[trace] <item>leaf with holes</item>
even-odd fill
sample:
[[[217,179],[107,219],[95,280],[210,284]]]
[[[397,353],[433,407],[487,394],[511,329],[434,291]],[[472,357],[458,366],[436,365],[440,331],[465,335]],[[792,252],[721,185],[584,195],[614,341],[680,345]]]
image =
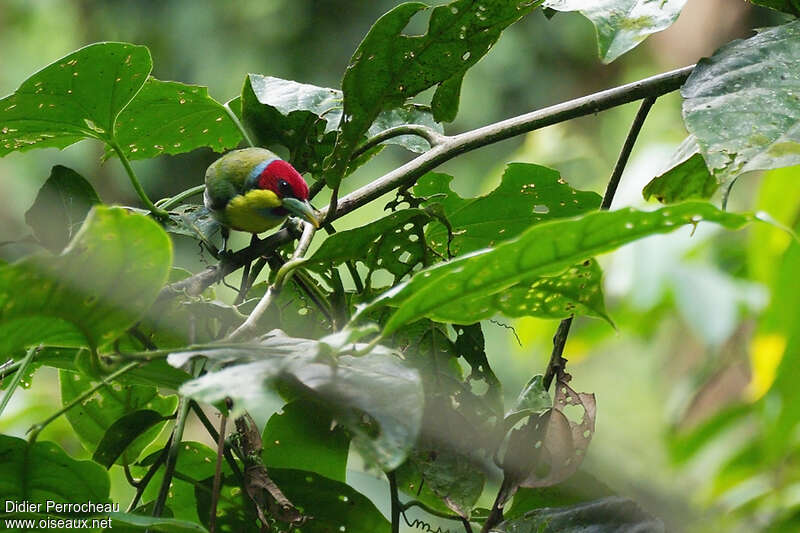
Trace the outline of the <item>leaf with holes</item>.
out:
[[[52,168],[50,176],[41,188],[33,204],[25,214],[26,223],[32,228],[37,239],[40,243],[55,253],[60,252],[73,236],[94,205],[101,203],[92,185],[82,176],[73,170],[57,164]]]
[[[289,159],[300,172],[311,172],[315,177],[322,173],[322,162],[331,152],[336,139],[336,130],[341,121],[343,96],[341,91],[257,74],[248,74],[242,93],[242,111],[243,121],[254,134],[259,144],[266,146],[278,144],[290,149]],[[408,104],[401,107],[387,110],[379,114],[366,133],[368,137],[395,126],[409,124],[421,124],[441,133],[442,126],[434,121],[429,110],[423,106]],[[387,140],[385,144],[398,144],[412,151],[421,152],[430,148],[427,142],[415,136],[399,136]],[[351,164],[351,170],[360,163]]]
[[[41,441],[29,443],[21,439],[0,434],[0,499],[9,502],[28,502],[44,504],[49,500],[58,503],[76,503],[89,501],[100,503],[108,501],[110,484],[107,472],[99,465],[90,461],[78,461],[73,459],[54,443]]]
[[[436,86],[431,105],[434,119],[438,122],[453,120],[457,112],[462,80],[465,74],[495,43],[504,29],[535,9],[538,3],[528,0],[485,0],[478,3],[471,0],[457,0],[432,9],[427,33],[418,37],[401,33],[414,15],[430,7],[418,2],[401,4],[384,15],[374,24],[353,55],[343,80],[344,106],[339,135],[334,152],[325,163],[330,172],[324,177],[329,186],[336,187],[346,172],[352,151],[382,110],[400,107],[409,98],[429,88]]]
[[[142,410],[154,411],[163,418],[172,414],[177,404],[177,396],[161,396],[155,387],[150,387],[112,383],[95,392],[91,397],[68,411],[66,417],[85,449],[93,453],[97,450],[107,458],[111,450],[107,448],[101,450],[100,445],[106,438],[111,439],[115,430],[126,416]],[[140,434],[125,446],[113,460],[115,464],[129,465],[136,461],[142,450],[158,436],[164,424],[155,422],[141,428]],[[96,385],[96,379],[80,374],[66,371],[59,371],[62,405],[66,405],[90,388]],[[132,430],[138,421],[128,421],[128,428]]]
[[[54,62],[27,79],[14,94],[0,100],[0,158],[13,151],[52,147],[63,148],[85,138],[96,138],[108,142],[113,140],[117,117],[145,83],[153,64],[148,48],[125,43],[106,42],[93,44],[80,49]]]
[[[314,472],[333,480],[345,482],[349,440],[341,426],[335,425],[332,417],[322,405],[307,400],[296,400],[283,407],[282,412],[274,414],[269,420],[264,430],[262,439],[264,444],[262,455],[264,463],[271,472],[273,468],[290,468]]]
[[[171,353],[168,360],[174,366],[180,366],[193,357],[202,355],[228,367],[215,372],[210,372],[182,386],[181,393],[203,402],[214,403],[229,397],[235,401],[235,412],[276,403],[273,389],[279,386],[297,386],[330,408],[336,420],[349,430],[355,446],[367,460],[391,470],[400,464],[417,437],[422,418],[423,392],[419,374],[386,348],[376,345],[369,354],[360,356],[336,355],[342,349],[364,350],[367,344],[351,341],[346,330],[317,341],[287,337],[280,332],[272,332],[258,342],[198,351]]]
[[[689,131],[694,135],[710,171],[723,184],[728,183],[744,172],[790,166],[800,164],[800,48],[800,20],[767,29],[748,39],[734,41],[717,50],[712,57],[700,61],[682,88],[684,120]]]
[[[153,302],[167,277],[172,258],[171,244],[165,232],[153,221],[143,216],[131,214],[123,209],[97,206],[90,213],[81,229],[61,255],[56,257],[29,257],[19,262],[0,266],[0,353],[9,353],[20,348],[39,344],[64,347],[99,346],[108,344],[139,320]]]
[[[149,78],[140,91],[118,117],[115,131],[116,139],[128,159],[144,159],[166,154],[180,154],[202,147],[208,147],[217,152],[222,152],[238,145],[243,137],[222,105],[209,96],[207,87],[191,85]]]
[[[709,199],[717,189],[719,184],[709,171],[697,145],[696,138],[690,135],[680,146],[669,165],[667,170],[654,178],[645,186],[642,192],[644,199],[648,200],[652,197],[662,203],[674,203],[691,199]]]
[[[554,485],[566,479],[576,471],[582,462],[595,430],[596,405],[594,394],[577,393],[568,386],[570,375],[565,375],[556,382],[552,408],[538,414],[534,414],[520,427],[510,432],[506,451],[503,458],[503,468],[506,481],[514,487],[519,486],[535,488]],[[580,414],[576,414],[573,410],[578,410]]]
[[[545,508],[537,509],[501,523],[492,530],[498,533],[582,533],[589,531],[598,533],[635,532],[661,533],[665,532],[664,524],[644,511],[634,501],[618,497],[610,497],[599,500],[567,507]]]
[[[452,228],[453,236],[449,244],[449,252],[453,255],[461,255],[492,246],[498,243],[515,237],[533,225],[550,220],[572,217],[599,208],[602,198],[594,192],[575,190],[562,179],[557,171],[539,165],[523,163],[511,163],[506,168],[499,186],[487,195],[474,198],[462,198],[449,186],[453,178],[445,174],[429,173],[422,177],[413,189],[415,196],[427,199],[427,205],[440,204]],[[425,233],[430,245],[442,255],[448,255],[448,229],[440,222],[432,221]]]
[[[390,272],[397,281],[410,274],[417,265],[426,265],[430,263],[423,230],[430,217],[426,211],[421,209],[407,209],[394,213],[361,227],[336,233],[326,239],[320,247],[308,260],[308,268],[320,271],[326,270],[333,264],[339,264],[348,261],[362,261],[370,271],[366,284],[368,287],[373,271],[382,268]]]
[[[610,63],[639,44],[649,35],[666,29],[677,19],[687,0],[546,0],[542,6],[559,11],[579,11],[595,25],[597,36],[599,54],[604,63]]]
[[[348,485],[324,477],[312,472],[288,469],[270,468],[269,475],[290,501],[311,517],[300,529],[305,533],[325,533],[336,532],[359,533],[387,533],[391,531],[389,522],[368,498]]]
[[[513,240],[507,241],[492,249],[463,256],[416,273],[410,280],[394,287],[360,310],[356,318],[381,306],[388,305],[397,309],[384,326],[383,334],[388,335],[407,323],[426,316],[433,319],[453,323],[474,322],[474,317],[464,321],[463,313],[473,301],[486,301],[487,296],[497,294],[532,276],[543,276],[557,274],[576,262],[650,235],[670,232],[683,225],[694,225],[704,220],[717,223],[729,229],[737,229],[753,220],[753,216],[723,212],[708,203],[690,202],[651,212],[643,212],[627,209],[610,212],[593,212],[578,218],[554,221],[534,226]],[[478,313],[487,313],[489,309],[479,308]]]

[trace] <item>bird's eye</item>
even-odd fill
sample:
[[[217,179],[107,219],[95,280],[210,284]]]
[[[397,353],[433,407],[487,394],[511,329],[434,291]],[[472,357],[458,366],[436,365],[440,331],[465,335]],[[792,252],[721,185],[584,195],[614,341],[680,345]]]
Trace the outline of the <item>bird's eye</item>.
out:
[[[278,190],[282,197],[288,197],[294,196],[294,192],[292,186],[286,181],[281,178],[278,182]]]

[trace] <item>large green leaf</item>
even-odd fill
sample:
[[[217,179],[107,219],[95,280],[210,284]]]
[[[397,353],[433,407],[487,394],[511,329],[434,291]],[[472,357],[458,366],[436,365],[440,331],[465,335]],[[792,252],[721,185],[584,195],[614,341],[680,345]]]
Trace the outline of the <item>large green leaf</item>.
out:
[[[289,160],[301,172],[310,172],[316,176],[321,174],[323,161],[332,151],[336,138],[336,130],[341,121],[343,96],[341,91],[258,74],[248,74],[242,93],[242,114],[244,122],[252,131],[258,143],[267,146],[279,144],[290,150]],[[366,132],[368,137],[390,128],[405,124],[421,124],[441,133],[442,126],[435,122],[429,110],[422,106],[408,104],[394,109],[389,109],[379,114]],[[398,144],[417,153],[431,148],[427,142],[415,136],[398,136],[387,140],[386,144]]]
[[[164,421],[164,415],[151,409],[138,409],[130,412],[117,419],[105,432],[101,440],[97,445],[92,457],[94,461],[109,469],[120,457],[124,452],[128,456],[122,461],[130,461],[130,457],[139,450],[131,447],[137,439],[147,444],[149,439],[155,435],[151,434],[145,439],[150,430]]]
[[[180,366],[191,357],[202,355],[221,363],[237,363],[215,372],[210,372],[182,386],[180,392],[200,401],[214,403],[230,396],[238,409],[275,404],[274,387],[280,383],[297,384],[331,409],[337,421],[345,426],[353,437],[353,443],[366,459],[390,470],[398,466],[416,439],[422,419],[423,393],[418,373],[404,364],[401,359],[384,348],[377,347],[365,356],[334,355],[344,348],[364,349],[366,345],[347,341],[347,332],[341,332],[316,341],[288,337],[273,331],[258,342],[204,350],[170,354],[169,361],[175,366]]]
[[[101,466],[90,461],[77,461],[68,456],[62,449],[52,442],[36,442],[32,444],[21,439],[0,434],[0,499],[6,502],[21,502],[25,501],[41,504],[40,512],[46,512],[45,505],[48,500],[58,503],[84,503],[90,501],[100,503],[108,501],[110,485],[108,475]]]
[[[490,531],[501,533],[583,533],[589,531],[593,533],[629,533],[640,532],[655,533],[664,531],[663,523],[646,513],[633,501],[618,497],[611,497],[568,507],[546,508],[534,510],[502,523]]]
[[[648,200],[652,197],[662,203],[674,203],[691,199],[709,199],[717,189],[719,184],[709,171],[697,145],[696,139],[690,135],[679,147],[667,170],[654,178],[645,186],[642,192],[644,199]]]
[[[281,413],[274,414],[268,421],[263,434],[263,448],[262,457],[266,466],[270,468],[290,468],[315,472],[330,479],[345,482],[349,440],[342,428],[335,424],[331,416],[322,405],[310,401],[296,400],[284,406]]]
[[[138,320],[155,299],[167,276],[172,257],[170,241],[162,229],[153,221],[145,217],[129,213],[123,209],[97,206],[92,210],[80,231],[61,255],[56,257],[37,256],[0,267],[0,352],[5,354],[22,347],[40,344],[66,347],[101,346],[115,339]]]
[[[108,141],[114,137],[114,129],[118,115],[142,87],[152,67],[152,60],[148,48],[125,43],[109,43],[91,44],[54,62],[27,79],[14,94],[0,100],[0,157],[14,151],[51,147],[64,148],[84,138],[96,138]]]
[[[146,516],[136,514],[119,512],[121,513],[109,513],[108,517],[111,519],[113,528],[119,530],[121,525],[128,530],[139,531],[153,531],[163,533],[206,533],[208,530],[199,524],[189,521],[170,518]]]
[[[73,236],[93,205],[100,203],[97,193],[88,181],[72,169],[59,165],[52,167],[50,176],[39,191],[33,205],[25,214],[26,222],[33,230],[36,237],[40,243],[55,253],[60,252]]]
[[[472,302],[483,302],[489,296],[500,292],[531,276],[552,275],[563,271],[571,265],[594,255],[612,250],[622,245],[650,235],[670,232],[683,225],[694,225],[704,220],[718,223],[728,228],[738,228],[752,220],[751,216],[723,212],[708,203],[689,202],[651,212],[641,212],[631,209],[590,213],[578,218],[551,222],[534,226],[513,240],[507,241],[492,249],[467,255],[416,273],[410,280],[391,289],[360,311],[366,313],[380,306],[387,305],[397,308],[384,327],[384,335],[390,334],[404,324],[424,316],[448,322],[462,323],[464,310],[470,308]],[[488,313],[492,311],[484,306],[477,309],[475,313]]]
[[[323,533],[338,532],[361,533],[390,533],[390,524],[369,499],[346,484],[326,478],[315,473],[298,470],[270,468],[269,475],[290,501],[310,517],[308,521],[296,530],[306,533]]]
[[[352,151],[381,111],[403,105],[407,99],[429,88],[437,86],[432,101],[433,116],[437,122],[453,120],[457,112],[462,79],[467,70],[489,51],[505,28],[533,10],[538,4],[532,0],[485,0],[481,2],[470,0],[457,0],[432,9],[427,32],[423,35],[408,35],[401,33],[412,17],[430,6],[417,2],[401,4],[382,16],[374,25],[359,46],[350,61],[342,85],[344,96],[344,111],[341,122],[341,129],[333,155],[325,164],[332,171],[326,175],[327,184],[335,187],[346,171]]]
[[[599,54],[604,63],[609,63],[636,46],[649,35],[663,30],[670,26],[678,17],[687,0],[546,0],[543,6],[560,11],[579,11],[594,23],[597,35]]]
[[[117,119],[116,138],[123,151],[129,159],[143,159],[165,154],[175,154],[184,153],[200,147],[208,147],[218,153],[237,146],[243,137],[222,105],[209,96],[207,87],[158,80],[151,77]]]
[[[112,384],[100,389],[89,398],[67,412],[66,417],[83,445],[89,452],[94,453],[100,443],[107,438],[112,438],[107,434],[125,416],[143,409],[155,411],[163,417],[171,415],[177,404],[176,396],[160,396],[156,387]],[[164,423],[160,423],[141,428],[141,434],[130,436],[135,438],[112,462],[125,465],[133,463],[147,445],[155,439],[162,428]],[[60,371],[61,401],[65,405],[98,383],[92,378],[78,373]]]
[[[572,217],[600,207],[601,197],[593,192],[575,190],[565,182],[557,171],[539,165],[523,163],[512,163],[507,166],[499,186],[487,195],[474,198],[462,198],[449,186],[453,178],[445,174],[428,173],[419,180],[413,191],[417,197],[429,198],[429,203],[440,203],[454,234],[450,242],[449,252],[456,256],[491,246],[515,237],[532,225],[554,219]],[[444,256],[448,253],[448,230],[442,223],[433,221],[425,233],[432,247]]]
[[[688,129],[695,136],[709,168],[722,184],[745,172],[800,164],[800,92],[797,87],[800,80],[800,20],[783,25],[763,30],[753,37],[745,40],[737,40],[722,47],[710,58],[701,60],[682,89],[684,118]]]

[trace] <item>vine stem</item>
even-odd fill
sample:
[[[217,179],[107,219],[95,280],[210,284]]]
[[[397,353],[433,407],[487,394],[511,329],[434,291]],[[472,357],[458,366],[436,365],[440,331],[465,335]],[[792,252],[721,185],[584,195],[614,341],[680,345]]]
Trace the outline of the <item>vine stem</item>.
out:
[[[258,322],[270,306],[273,298],[282,288],[284,284],[288,280],[295,269],[305,262],[304,256],[312,240],[316,230],[310,223],[303,223],[304,227],[303,232],[296,247],[291,260],[287,262],[280,268],[276,274],[274,282],[269,286],[259,302],[244,322],[232,333],[228,337],[227,341],[237,341],[244,340],[252,336],[253,332],[257,329]]]
[[[609,210],[612,203],[623,173],[644,123],[657,97],[651,96],[643,100],[635,117],[620,153],[608,183],[600,206],[600,210]],[[561,321],[553,339],[553,348],[549,362],[543,378],[543,387],[548,390],[555,376],[565,368],[566,361],[563,357],[563,352],[573,320],[573,315]]]
[[[389,483],[391,506],[391,533],[399,533],[400,523],[400,517],[402,509],[402,505],[399,499],[398,488],[396,478],[394,472],[388,472],[386,475]]]
[[[183,201],[187,198],[191,197],[204,192],[205,188],[205,185],[199,185],[183,191],[172,197],[156,202],[157,207],[167,210]]]
[[[221,418],[219,434],[217,440],[218,449],[217,454],[211,499],[209,522],[209,533],[215,533],[216,529],[217,508],[221,486],[221,481],[222,477],[221,472],[225,446],[225,435],[227,420],[227,415],[223,413]]]
[[[2,400],[0,403],[0,416],[8,404],[16,389],[20,383],[29,365],[32,361],[35,354],[38,350],[38,347],[32,347],[27,351],[26,355],[22,360],[20,365],[17,369],[13,379]]]
[[[634,82],[548,107],[453,136],[445,136],[441,143],[407,163],[364,186],[338,199],[337,208],[328,215],[331,206],[320,209],[320,216],[329,223],[363,206],[396,188],[408,185],[437,166],[463,153],[548,126],[636,101],[669,93],[679,89],[691,73],[695,65],[691,65]],[[286,227],[262,240],[256,245],[238,251],[222,264],[213,266],[186,279],[166,286],[159,295],[159,299],[169,298],[183,293],[197,294],[223,277],[240,268],[247,262],[271,251],[292,239],[292,233]]]
[[[154,505],[152,517],[160,517],[164,510],[170,487],[177,463],[178,452],[182,443],[183,434],[186,422],[190,404],[190,400],[185,397],[181,397],[178,409],[178,416],[172,433],[170,445],[167,452],[165,460],[164,472],[158,496]]]
[[[135,361],[124,366],[105,377],[98,383],[85,391],[65,406],[49,417],[42,422],[31,427],[28,431],[30,435],[28,440],[31,444],[35,442],[40,432],[54,420],[74,407],[79,404],[99,390],[106,386],[114,380],[140,365],[142,361]]]
[[[155,206],[146,193],[134,171],[129,160],[117,142],[108,143],[120,160],[128,176],[131,183],[142,202],[151,213],[158,218],[165,218],[169,215],[165,210]]]
[[[235,113],[230,107],[230,102],[226,102],[223,106],[228,116],[237,128],[241,134],[245,141],[251,148],[256,146],[252,139]]]
[[[448,137],[427,126],[416,124],[407,124],[390,128],[381,132],[370,138],[354,150],[350,160],[356,159],[370,149],[392,138],[405,135],[414,135],[425,139],[432,148],[446,141]]]

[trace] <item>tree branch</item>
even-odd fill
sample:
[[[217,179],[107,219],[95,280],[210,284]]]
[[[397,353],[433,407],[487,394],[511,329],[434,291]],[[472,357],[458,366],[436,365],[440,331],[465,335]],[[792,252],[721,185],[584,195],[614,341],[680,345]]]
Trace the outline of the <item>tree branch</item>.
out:
[[[409,184],[439,165],[463,153],[548,126],[636,101],[669,93],[680,88],[694,69],[692,65],[562,103],[450,137],[430,150],[363,187],[339,199],[335,211],[328,216],[328,206],[320,210],[320,215],[327,223],[340,218],[398,187]],[[187,292],[192,295],[197,295],[210,285],[256,258],[291,240],[293,236],[289,229],[285,228],[261,240],[258,244],[242,249],[217,266],[213,266],[189,278],[166,286],[159,295],[159,300]]]

